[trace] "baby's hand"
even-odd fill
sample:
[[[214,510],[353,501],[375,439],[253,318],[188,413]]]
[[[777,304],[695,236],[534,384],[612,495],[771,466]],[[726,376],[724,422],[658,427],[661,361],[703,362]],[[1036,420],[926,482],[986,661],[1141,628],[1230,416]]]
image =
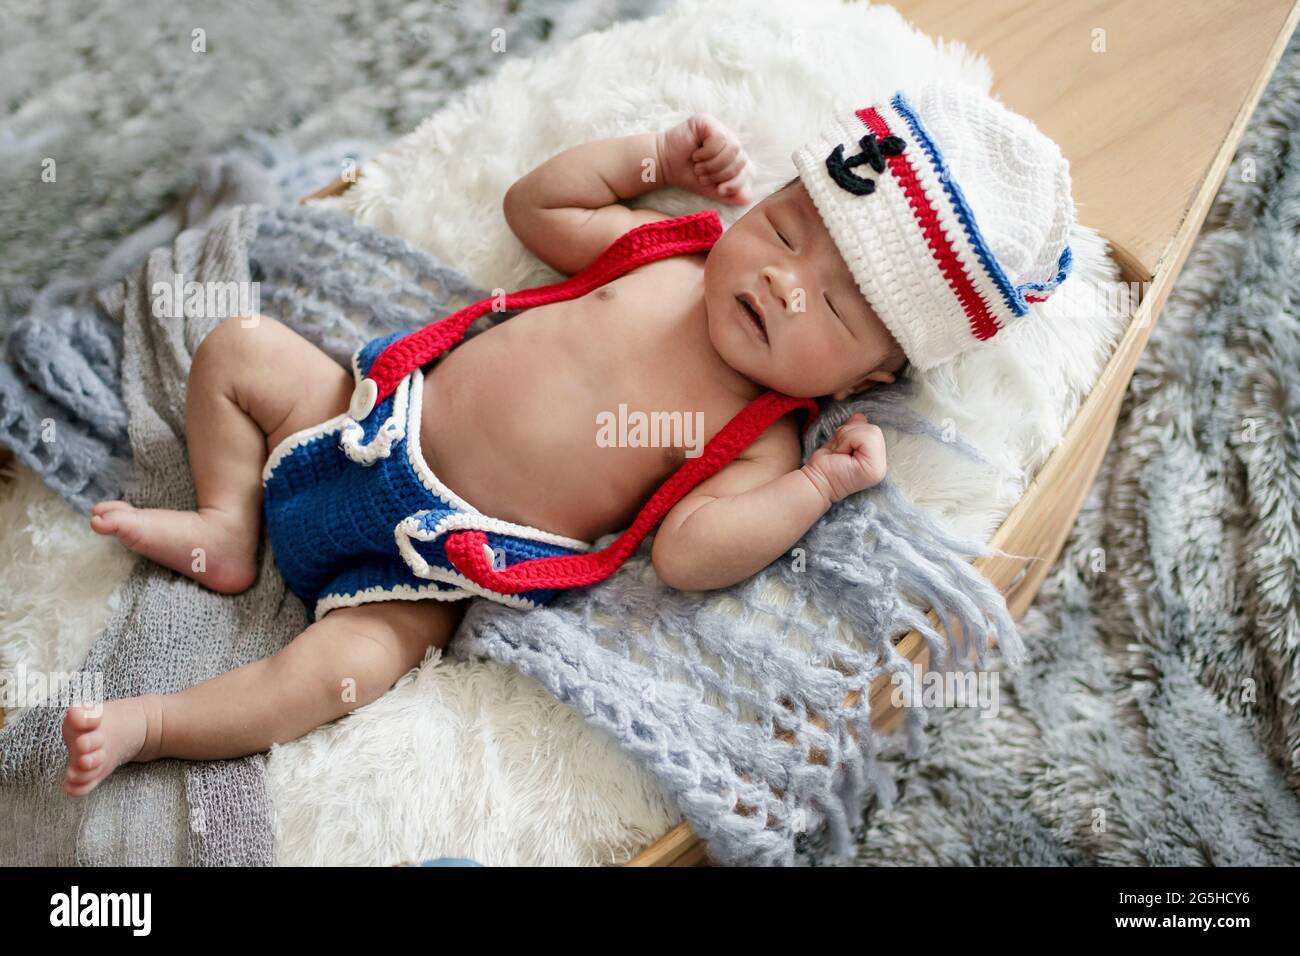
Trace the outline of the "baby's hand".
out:
[[[886,475],[886,458],[883,434],[880,428],[869,423],[864,415],[857,413],[840,426],[825,445],[815,451],[802,469],[824,495],[829,503],[833,504],[857,492],[878,484]]]
[[[715,118],[707,114],[696,114],[674,127],[659,134],[658,143],[664,182],[708,198],[736,204],[751,202],[750,181],[752,173],[750,161],[736,136]]]

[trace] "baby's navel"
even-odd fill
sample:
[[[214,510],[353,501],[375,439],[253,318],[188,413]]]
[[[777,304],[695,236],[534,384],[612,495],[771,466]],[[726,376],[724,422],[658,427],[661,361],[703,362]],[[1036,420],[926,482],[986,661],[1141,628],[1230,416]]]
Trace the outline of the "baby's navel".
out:
[[[612,299],[616,293],[610,286],[602,286],[596,291],[596,295],[599,299],[606,300]]]

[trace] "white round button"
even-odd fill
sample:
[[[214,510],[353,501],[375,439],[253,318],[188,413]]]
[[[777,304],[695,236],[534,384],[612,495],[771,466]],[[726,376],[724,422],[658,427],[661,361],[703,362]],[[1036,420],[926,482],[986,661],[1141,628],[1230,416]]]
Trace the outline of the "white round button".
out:
[[[371,378],[362,378],[355,388],[349,406],[349,415],[358,422],[366,418],[376,405],[378,390],[376,383]]]

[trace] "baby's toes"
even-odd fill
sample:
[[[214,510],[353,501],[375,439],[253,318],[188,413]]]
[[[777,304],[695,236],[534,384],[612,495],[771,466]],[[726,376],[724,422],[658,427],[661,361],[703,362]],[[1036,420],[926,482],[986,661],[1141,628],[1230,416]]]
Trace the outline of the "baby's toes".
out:
[[[80,758],[94,755],[104,747],[105,741],[104,735],[97,730],[80,735],[69,744],[68,749],[71,757],[74,762]]]
[[[97,779],[100,775],[98,768],[92,768],[88,770],[75,767],[70,763],[65,770],[65,785],[74,786],[79,786]]]
[[[70,760],[68,769],[69,775],[76,773],[87,773],[97,770],[103,763],[105,759],[105,754],[102,748],[74,757]]]
[[[129,549],[136,550],[145,538],[146,520],[143,514],[129,506],[98,515],[91,515],[91,527],[96,533],[115,536]]]
[[[65,742],[70,748],[74,741],[86,733],[95,729],[99,726],[102,718],[101,714],[93,713],[87,708],[73,705],[69,708],[65,716],[62,729]]]
[[[123,519],[130,513],[120,509],[95,514],[91,513],[90,522],[92,530],[101,535],[116,535],[123,526]]]
[[[75,781],[66,778],[63,785],[64,792],[72,796],[84,796],[91,792],[97,785],[100,780],[99,776],[92,774],[83,779],[79,779]]]
[[[92,509],[90,520],[92,530],[100,534],[122,536],[127,529],[138,526],[139,512],[131,505],[122,501],[106,501],[96,504]]]

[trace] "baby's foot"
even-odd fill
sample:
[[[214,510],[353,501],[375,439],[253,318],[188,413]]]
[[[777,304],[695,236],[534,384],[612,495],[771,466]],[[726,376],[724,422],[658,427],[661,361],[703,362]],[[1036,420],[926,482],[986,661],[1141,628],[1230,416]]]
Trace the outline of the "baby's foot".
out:
[[[61,731],[68,751],[68,762],[65,774],[64,791],[75,796],[83,796],[89,793],[114,770],[126,761],[153,759],[145,753],[146,743],[152,738],[157,749],[158,732],[150,733],[150,723],[158,709],[149,706],[147,698],[137,697],[106,702],[98,714],[78,704],[68,708]]]
[[[255,523],[240,522],[214,509],[186,512],[161,509],[138,509],[124,501],[104,501],[93,506],[90,521],[92,529],[100,534],[115,536],[129,549],[191,578],[211,589],[223,593],[239,593],[251,586],[256,574],[256,551],[258,528]]]

